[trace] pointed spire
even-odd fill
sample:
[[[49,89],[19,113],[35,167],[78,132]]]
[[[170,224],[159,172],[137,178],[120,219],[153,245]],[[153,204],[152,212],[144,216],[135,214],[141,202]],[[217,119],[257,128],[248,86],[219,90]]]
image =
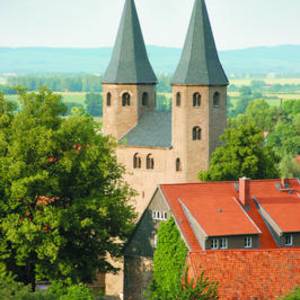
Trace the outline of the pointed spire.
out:
[[[194,85],[228,85],[228,80],[220,62],[215,44],[207,9],[204,0],[195,0],[192,16],[180,62],[174,75],[172,82],[173,84]]]
[[[118,33],[110,63],[104,76],[103,82],[106,83],[131,84],[152,84],[158,82],[148,58],[146,49],[139,21],[135,5],[134,0],[126,0],[124,9]]]

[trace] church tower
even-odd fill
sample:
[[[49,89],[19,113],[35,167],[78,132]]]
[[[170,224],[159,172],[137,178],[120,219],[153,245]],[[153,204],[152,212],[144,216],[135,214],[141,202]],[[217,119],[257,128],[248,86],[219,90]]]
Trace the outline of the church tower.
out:
[[[177,159],[180,160],[186,181],[196,181],[198,171],[208,169],[211,154],[219,143],[219,137],[223,132],[226,125],[226,101],[228,80],[220,62],[216,48],[209,18],[206,6],[204,0],[195,0],[192,16],[186,38],[184,47],[180,61],[172,81],[173,104],[172,117],[172,142]]]
[[[111,60],[103,79],[103,120],[104,132],[113,136],[118,140],[137,124],[145,111],[154,111],[156,104],[156,85],[157,79],[151,66],[148,57],[135,5],[134,0],[126,0],[122,17]]]

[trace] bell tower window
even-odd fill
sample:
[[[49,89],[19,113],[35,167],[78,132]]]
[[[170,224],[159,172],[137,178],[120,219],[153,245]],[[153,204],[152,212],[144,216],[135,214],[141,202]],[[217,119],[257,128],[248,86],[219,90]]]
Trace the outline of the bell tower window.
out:
[[[131,98],[130,94],[127,92],[125,92],[122,96],[122,105],[123,107],[128,106],[130,106],[130,102]]]
[[[213,96],[213,105],[215,108],[219,107],[220,103],[220,94],[219,92],[215,92]]]
[[[197,126],[193,128],[192,135],[193,140],[201,140],[202,136],[202,131],[200,127]]]
[[[107,106],[111,106],[111,100],[112,96],[111,93],[107,93],[106,100],[106,104]]]
[[[179,92],[177,92],[176,97],[176,105],[177,107],[181,106],[181,93]]]
[[[201,105],[201,95],[197,92],[198,93],[194,93],[193,98],[193,107],[200,107]]]
[[[142,95],[142,106],[148,106],[149,105],[148,100],[149,102],[149,97],[147,92],[144,92]]]
[[[151,154],[148,154],[147,157],[146,164],[146,168],[149,169],[154,169],[154,159]]]

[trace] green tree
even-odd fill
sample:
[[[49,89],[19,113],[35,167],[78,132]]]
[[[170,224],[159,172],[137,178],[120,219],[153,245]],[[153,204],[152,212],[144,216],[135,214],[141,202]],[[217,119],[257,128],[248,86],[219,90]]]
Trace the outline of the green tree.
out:
[[[282,300],[300,300],[300,288],[296,288],[298,289],[295,289],[292,293],[287,296],[282,298]]]
[[[290,121],[279,121],[274,128],[272,132],[268,135],[267,140],[267,144],[274,149],[274,150],[279,157],[283,157],[286,155],[290,155],[294,156],[300,153],[300,114],[296,114]]]
[[[181,237],[174,220],[171,217],[167,222],[161,223],[158,233],[158,241],[157,248],[154,254],[154,264],[153,279],[146,294],[147,299],[156,300],[210,300],[217,299],[217,285],[208,281],[203,275],[197,280],[188,280],[186,268],[186,263],[187,249],[185,244]]]
[[[284,178],[293,178],[300,177],[300,168],[299,164],[292,155],[285,155],[281,160],[279,164],[279,168],[281,177]]]
[[[240,120],[232,121],[232,122],[221,138],[223,144],[214,151],[212,155],[208,171],[201,171],[199,175],[200,180],[207,181],[237,180],[239,178],[245,176],[253,179],[270,178],[274,178],[278,176],[278,172],[276,168],[276,162],[277,160],[273,152],[269,147],[265,145],[264,138],[262,131],[255,126],[252,122],[242,121]]]
[[[23,109],[14,115],[7,103],[1,96],[0,104],[0,262],[6,266],[6,270],[13,273],[17,280],[31,285],[34,290],[37,280],[64,280],[68,279],[72,282],[92,282],[97,272],[116,271],[108,261],[106,256],[119,257],[125,240],[130,232],[135,215],[128,201],[133,194],[131,190],[122,180],[123,169],[117,162],[114,150],[115,142],[99,133],[99,128],[92,118],[84,114],[73,115],[67,119],[60,117],[67,111],[60,97],[43,88],[37,93],[22,93],[20,99]]]
[[[87,113],[94,117],[98,117],[102,115],[102,96],[99,94],[91,93],[87,93],[86,96],[85,105],[86,103],[86,109]]]
[[[245,114],[248,120],[253,122],[257,127],[264,131],[271,131],[274,127],[275,126],[277,121],[278,121],[278,109],[275,107],[271,107],[265,100],[261,99],[257,99],[250,102],[246,110]]]

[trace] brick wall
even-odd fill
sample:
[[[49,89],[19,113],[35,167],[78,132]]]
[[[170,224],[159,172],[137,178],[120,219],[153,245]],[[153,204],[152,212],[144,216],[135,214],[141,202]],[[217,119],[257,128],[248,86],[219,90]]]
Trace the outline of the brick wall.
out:
[[[197,253],[191,253],[188,258],[188,263],[190,267],[191,276],[199,276],[203,270],[206,276],[211,279],[219,282],[219,292],[220,300],[272,300],[288,293],[297,286],[300,286],[300,249],[291,249],[251,250],[208,251]]]

